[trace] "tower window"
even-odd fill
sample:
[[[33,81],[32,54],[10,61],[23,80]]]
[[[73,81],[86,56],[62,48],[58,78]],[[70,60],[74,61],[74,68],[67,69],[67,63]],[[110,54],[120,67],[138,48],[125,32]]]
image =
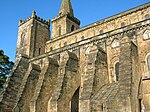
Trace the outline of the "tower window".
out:
[[[150,17],[149,13],[148,15],[147,13],[144,18],[147,19],[149,19]]]
[[[150,55],[148,55],[147,59],[148,71],[150,77]]]
[[[120,80],[119,79],[119,63],[118,61],[115,65],[115,69],[116,81]]]
[[[101,30],[100,29],[99,34],[102,34],[103,32],[103,30]]]
[[[41,48],[39,48],[39,56],[41,53]]]
[[[74,31],[75,28],[73,24],[71,27],[71,32]]]
[[[24,31],[21,35],[20,43],[20,47],[23,47],[25,43],[25,37],[26,35]]]
[[[61,26],[59,26],[59,36],[61,36]]]

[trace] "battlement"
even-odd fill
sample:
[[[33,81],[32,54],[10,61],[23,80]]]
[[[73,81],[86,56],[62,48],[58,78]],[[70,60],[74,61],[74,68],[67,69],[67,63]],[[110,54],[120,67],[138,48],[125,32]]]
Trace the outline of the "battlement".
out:
[[[35,11],[33,11],[31,16],[25,20],[21,20],[19,21],[19,25],[17,26],[20,26],[27,22],[28,21],[32,19],[34,19],[46,25],[50,26],[50,19],[46,20],[44,20],[44,19],[37,16]]]

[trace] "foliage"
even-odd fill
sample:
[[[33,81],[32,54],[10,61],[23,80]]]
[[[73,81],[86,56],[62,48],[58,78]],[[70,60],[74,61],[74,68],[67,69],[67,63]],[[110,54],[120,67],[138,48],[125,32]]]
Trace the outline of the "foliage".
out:
[[[13,62],[9,61],[9,58],[6,54],[5,56],[3,50],[0,50],[0,90],[2,90],[3,86],[3,85],[6,81],[6,80],[9,75],[9,74],[11,71],[14,64]]]

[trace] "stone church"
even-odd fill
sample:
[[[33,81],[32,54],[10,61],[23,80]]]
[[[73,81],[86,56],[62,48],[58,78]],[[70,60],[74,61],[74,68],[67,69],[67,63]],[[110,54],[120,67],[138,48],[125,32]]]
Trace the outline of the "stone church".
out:
[[[5,85],[4,90],[0,98],[0,112],[150,112],[150,2],[132,9],[99,21],[81,28],[80,27],[80,20],[74,16],[74,14],[70,0],[63,0],[59,11],[56,17],[51,20],[45,20],[37,16],[35,11],[33,11],[31,16],[25,20],[20,20],[18,27],[18,35],[15,65]],[[52,21],[52,29],[51,33],[52,39],[50,39],[50,24]]]

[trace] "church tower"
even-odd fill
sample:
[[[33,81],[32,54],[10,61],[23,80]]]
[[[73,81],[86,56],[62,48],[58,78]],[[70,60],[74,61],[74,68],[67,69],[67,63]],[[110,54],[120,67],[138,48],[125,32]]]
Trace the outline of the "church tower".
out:
[[[33,11],[31,16],[27,19],[23,21],[24,20],[20,20],[18,28],[18,36],[16,52],[16,60],[18,56],[18,55],[22,54],[26,55],[30,58],[35,57],[39,55],[44,54],[45,52],[46,40],[47,42],[50,38],[50,20],[46,20],[48,21],[41,19],[43,18],[37,17],[37,16],[35,11]]]
[[[70,0],[62,0],[62,3],[58,14],[52,21],[52,37],[53,39],[65,34],[66,34],[78,29],[80,25],[80,21],[75,17],[74,16],[73,10],[72,7]]]

